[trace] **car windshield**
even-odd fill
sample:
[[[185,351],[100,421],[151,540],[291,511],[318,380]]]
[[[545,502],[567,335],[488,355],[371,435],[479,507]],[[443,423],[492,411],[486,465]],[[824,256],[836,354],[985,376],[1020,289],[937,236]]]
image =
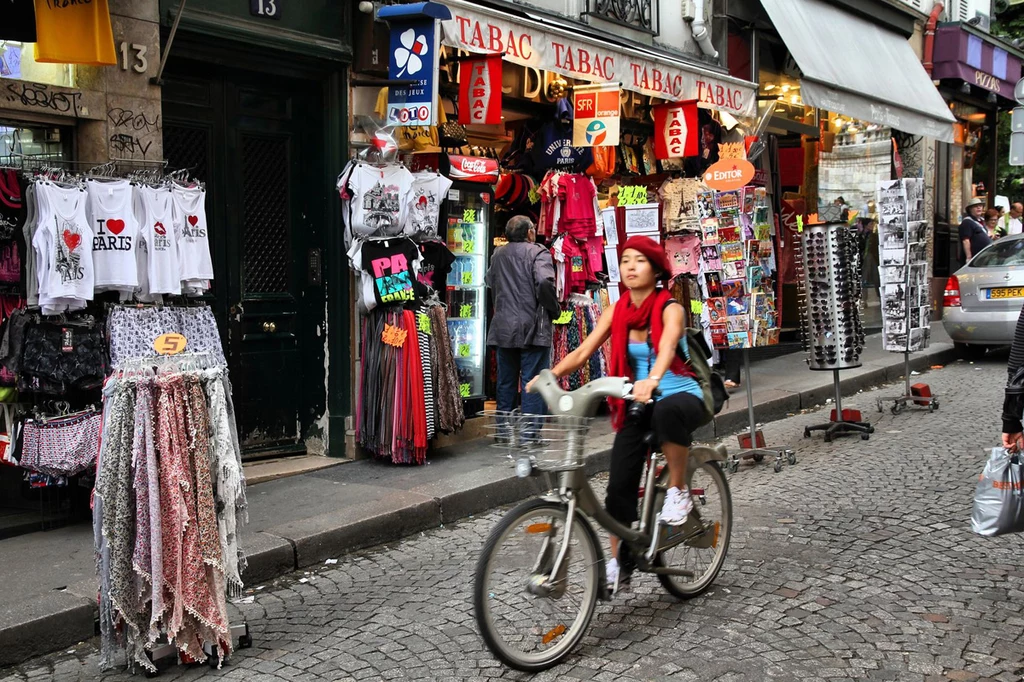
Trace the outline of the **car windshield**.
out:
[[[998,267],[1024,265],[1024,239],[1005,239],[996,242],[982,250],[970,263],[970,267]]]

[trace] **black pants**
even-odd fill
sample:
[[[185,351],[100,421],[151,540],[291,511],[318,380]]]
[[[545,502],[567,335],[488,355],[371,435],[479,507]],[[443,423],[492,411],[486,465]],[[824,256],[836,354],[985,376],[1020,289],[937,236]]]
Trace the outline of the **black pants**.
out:
[[[740,350],[723,348],[719,350],[720,365],[716,367],[722,374],[725,380],[729,380],[738,385],[741,383],[742,351]]]
[[[616,436],[613,444],[605,506],[610,515],[624,525],[629,525],[638,519],[638,493],[645,460],[651,448],[644,440],[653,431],[656,443],[672,443],[688,447],[692,444],[692,432],[706,422],[703,400],[689,393],[680,393],[660,399],[640,416],[627,418],[626,422]]]

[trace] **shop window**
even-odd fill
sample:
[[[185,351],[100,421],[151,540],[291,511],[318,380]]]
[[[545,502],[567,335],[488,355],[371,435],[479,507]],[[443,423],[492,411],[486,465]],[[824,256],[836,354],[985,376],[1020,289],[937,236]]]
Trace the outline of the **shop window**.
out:
[[[0,165],[23,166],[26,157],[34,160],[65,161],[70,158],[71,138],[68,130],[60,127],[9,122],[0,119]]]
[[[822,133],[820,149],[818,174],[819,182],[819,202],[826,204],[840,203],[856,216],[867,217],[876,213],[875,198],[878,182],[889,180],[892,176],[892,131],[887,127],[837,114],[822,112]]]
[[[759,43],[758,54],[759,114],[763,115],[767,110],[773,108],[772,116],[807,126],[817,126],[817,110],[804,105],[801,93],[800,70],[784,45],[764,37]]]
[[[34,44],[0,40],[0,78],[14,79],[65,87],[74,87],[76,81],[75,66],[68,64],[56,64],[36,62],[34,56]]]

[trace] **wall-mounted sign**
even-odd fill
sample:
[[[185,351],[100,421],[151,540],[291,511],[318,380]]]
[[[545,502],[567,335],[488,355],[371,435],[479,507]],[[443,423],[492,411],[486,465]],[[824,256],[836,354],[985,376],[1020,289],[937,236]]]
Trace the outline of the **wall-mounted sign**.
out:
[[[737,189],[747,185],[753,179],[755,170],[752,164],[746,160],[736,159],[724,159],[709,167],[703,176],[704,184],[717,191],[727,191]]]
[[[462,61],[460,65],[460,89],[458,122],[464,124],[481,124],[492,125],[501,124],[502,94],[502,57],[498,55]]]
[[[699,155],[699,144],[697,102],[672,103],[653,107],[655,135],[655,157],[660,160],[695,156]]]
[[[619,145],[620,99],[620,90],[617,83],[594,85],[578,85],[573,88],[574,117],[573,122],[573,146],[582,147],[615,146]]]
[[[387,125],[410,126],[435,125],[437,113],[435,107],[437,96],[437,66],[439,42],[435,19],[426,17],[391,22],[389,57],[389,80],[416,80],[412,85],[390,86],[388,100]]]
[[[250,10],[251,15],[269,19],[280,20],[281,16],[281,4],[284,0],[249,0]]]

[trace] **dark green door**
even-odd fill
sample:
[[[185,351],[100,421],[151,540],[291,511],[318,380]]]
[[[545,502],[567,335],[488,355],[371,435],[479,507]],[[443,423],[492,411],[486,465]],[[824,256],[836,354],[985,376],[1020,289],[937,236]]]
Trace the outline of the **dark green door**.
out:
[[[212,231],[216,277],[210,300],[220,324],[228,357],[240,438],[246,457],[305,452],[305,436],[314,418],[324,412],[324,300],[319,269],[325,209],[323,145],[317,139],[323,129],[321,91],[316,81],[275,79],[261,74],[194,66],[183,73],[208,75],[203,78],[169,76],[163,87],[165,156],[171,168],[192,168],[195,177],[206,179],[208,216]]]

